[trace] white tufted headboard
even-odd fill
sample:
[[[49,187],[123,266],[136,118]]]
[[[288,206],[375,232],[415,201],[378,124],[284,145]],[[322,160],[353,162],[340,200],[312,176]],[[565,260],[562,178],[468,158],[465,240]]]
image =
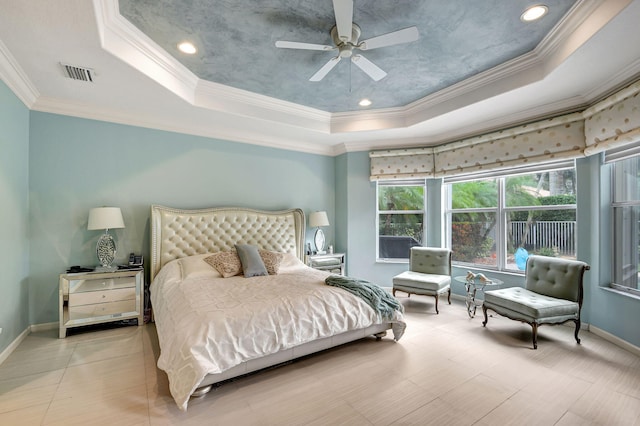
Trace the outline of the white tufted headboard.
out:
[[[150,275],[151,281],[164,265],[175,259],[193,255],[233,250],[235,244],[252,244],[266,250],[292,253],[302,260],[304,259],[305,229],[305,218],[302,209],[292,209],[280,211],[265,211],[243,208],[212,208],[192,210],[185,210],[153,205],[151,209],[151,266]]]

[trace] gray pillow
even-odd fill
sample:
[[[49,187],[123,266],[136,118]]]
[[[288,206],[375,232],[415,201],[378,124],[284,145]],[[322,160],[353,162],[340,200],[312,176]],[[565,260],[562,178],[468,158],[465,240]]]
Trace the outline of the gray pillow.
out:
[[[240,260],[245,277],[262,276],[268,275],[268,272],[256,246],[245,244],[237,244],[235,247]]]

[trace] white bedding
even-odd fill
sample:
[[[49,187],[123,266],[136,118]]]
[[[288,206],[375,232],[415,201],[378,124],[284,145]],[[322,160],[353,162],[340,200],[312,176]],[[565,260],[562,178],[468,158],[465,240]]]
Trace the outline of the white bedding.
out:
[[[330,274],[307,267],[294,256],[286,253],[278,275],[246,278],[242,276],[223,278],[202,259],[208,255],[199,255],[171,261],[158,273],[151,285],[151,298],[161,351],[157,366],[166,372],[169,378],[171,393],[180,409],[186,410],[190,395],[207,374],[220,373],[241,363],[321,338],[383,322],[379,315],[363,300],[341,289],[324,285],[324,279]],[[392,320],[395,339],[400,339],[405,327],[402,314],[398,312]]]

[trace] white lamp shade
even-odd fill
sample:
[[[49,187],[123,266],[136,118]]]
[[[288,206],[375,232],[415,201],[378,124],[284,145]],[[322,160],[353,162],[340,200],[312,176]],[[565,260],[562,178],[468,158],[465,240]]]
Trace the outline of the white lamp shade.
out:
[[[320,211],[318,212],[314,212],[310,214],[309,219],[309,226],[311,227],[315,227],[330,226],[327,214],[325,211]]]
[[[100,207],[91,209],[89,213],[88,225],[87,230],[111,229],[123,228],[125,227],[120,207]]]

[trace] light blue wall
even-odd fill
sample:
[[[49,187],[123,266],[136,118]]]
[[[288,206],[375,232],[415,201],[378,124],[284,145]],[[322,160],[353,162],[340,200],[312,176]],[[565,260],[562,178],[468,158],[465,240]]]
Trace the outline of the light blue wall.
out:
[[[601,159],[598,155],[577,160],[578,252],[578,258],[590,264],[591,270],[585,274],[585,294],[582,315],[583,321],[622,339],[640,348],[640,334],[638,327],[640,323],[640,300],[613,292],[605,288],[611,280],[609,255],[611,251],[609,223],[610,206],[608,196],[610,187],[606,168],[601,167]],[[346,184],[347,211],[338,210],[338,214],[348,216],[348,257],[349,274],[375,282],[386,287],[391,287],[393,276],[407,269],[407,263],[375,263],[375,214],[376,192],[375,184],[369,182],[369,158],[367,153],[347,153],[339,162],[347,171],[347,176],[339,176]],[[441,213],[441,180],[427,180],[427,244],[436,246],[440,245],[441,228],[445,222]],[[506,285],[523,285],[523,275],[500,273],[486,273],[504,281]],[[452,281],[453,294],[464,295],[464,284]],[[454,267],[453,276],[464,275],[468,269]]]
[[[333,158],[102,122],[29,111],[4,85],[0,84],[0,191],[2,217],[8,225],[0,231],[0,265],[3,271],[0,286],[3,296],[0,300],[0,352],[30,325],[57,321],[57,275],[73,264],[95,264],[95,247],[99,232],[85,230],[89,208],[113,204],[122,208],[127,228],[114,231],[119,248],[117,261],[124,262],[129,251],[142,252],[148,260],[149,231],[149,205],[155,203],[184,208],[230,205],[276,209],[298,206],[306,211],[327,210],[332,225],[325,230],[328,241],[334,243],[336,250],[347,250],[348,274],[391,287],[391,277],[407,269],[404,263],[375,263],[375,184],[369,181],[369,158],[367,152],[349,153]],[[607,176],[601,176],[600,157],[578,160],[579,257],[593,265],[587,276],[584,313],[585,321],[639,347],[640,301],[602,289],[609,279],[609,261],[605,253],[611,253],[608,228],[599,225],[608,221],[609,205],[603,194],[608,194]],[[440,208],[440,180],[430,180],[428,198],[427,243],[439,246],[443,220]],[[499,277],[509,284],[522,284],[521,276],[503,274]],[[453,283],[454,293],[463,295],[463,285]],[[464,274],[465,270],[455,269],[454,275]],[[311,230],[307,230],[307,241],[311,241]]]
[[[29,169],[28,160],[29,138],[29,111],[4,83],[0,81],[0,216],[2,223],[0,230],[0,292],[0,326],[3,330],[0,336],[0,352],[19,336],[29,325],[28,310],[29,275],[28,270],[29,248],[28,221],[28,195]]]
[[[129,252],[142,252],[148,260],[149,247],[149,210],[151,203],[181,208],[190,208],[232,205],[267,209],[302,208],[307,215],[313,210],[326,210],[333,221],[335,193],[335,162],[334,158],[122,125],[37,112],[32,112],[30,122],[30,222],[31,226],[30,297],[30,322],[35,324],[58,321],[58,275],[71,265],[92,265],[96,263],[95,246],[100,231],[86,231],[89,208],[106,205],[122,208],[126,229],[113,230],[118,248],[116,262],[125,262]],[[333,241],[333,227],[326,228],[328,241]],[[312,238],[308,229],[307,240]]]

